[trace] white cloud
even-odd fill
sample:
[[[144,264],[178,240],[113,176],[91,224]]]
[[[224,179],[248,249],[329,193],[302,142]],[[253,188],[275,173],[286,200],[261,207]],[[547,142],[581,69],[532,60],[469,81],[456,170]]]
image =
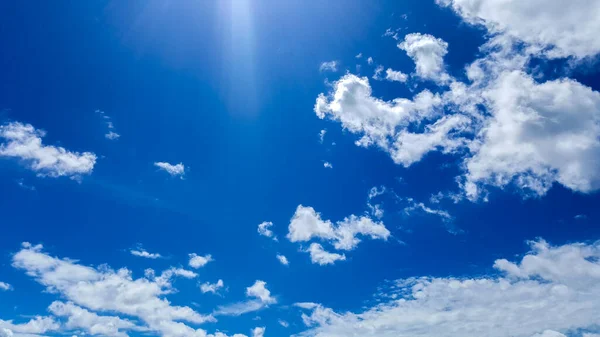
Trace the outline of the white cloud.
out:
[[[537,83],[530,76],[518,71],[507,71],[501,73],[496,81],[483,89],[482,93],[491,116],[480,131],[479,136],[471,146],[472,156],[465,160],[467,171],[465,185],[466,194],[473,199],[480,195],[480,184],[502,187],[511,183],[542,196],[555,181],[575,191],[587,193],[600,188],[600,122],[600,94],[577,82],[569,79],[563,79]]]
[[[378,65],[380,66],[377,66],[372,77],[372,79],[377,80],[379,80],[377,81],[384,79],[381,76],[382,71],[383,73],[384,67],[382,65]]]
[[[321,245],[317,243],[312,243],[306,251],[310,254],[311,262],[315,264],[324,265],[334,264],[337,261],[341,261],[346,260],[345,254],[330,253],[332,252],[325,251]]]
[[[371,65],[375,62],[374,61],[372,57],[368,57],[367,62],[370,66]]]
[[[325,167],[323,168],[329,168],[329,169],[333,168],[332,164],[328,162],[324,162],[323,166]]]
[[[197,269],[202,267],[204,266],[208,263],[212,261],[214,261],[211,255],[209,254],[202,256],[192,253],[193,254],[189,254],[189,260],[188,265],[193,268]]]
[[[234,303],[229,305],[219,307],[214,314],[217,315],[238,316],[246,313],[260,310],[265,308],[272,304],[278,303],[277,302],[276,298],[272,297],[270,292],[266,287],[266,281],[258,280],[251,286],[246,288],[246,296],[251,299],[246,301]]]
[[[117,133],[112,130],[105,134],[105,138],[109,139],[110,140],[118,140],[116,139],[120,138],[120,134]]]
[[[447,52],[448,44],[443,40],[428,34],[413,33],[405,36],[404,41],[398,44],[398,47],[406,52],[408,56],[412,58],[415,63],[417,76],[426,79],[432,80],[439,83],[443,83],[449,81],[450,77],[446,72],[443,59]]]
[[[287,238],[292,242],[305,242],[315,238],[331,242],[336,249],[347,250],[353,250],[361,242],[357,235],[367,236],[373,239],[387,240],[390,235],[390,233],[381,222],[375,222],[371,219],[365,216],[358,217],[354,215],[345,218],[334,226],[330,220],[322,220],[321,215],[312,208],[299,205],[296,210],[289,224]]]
[[[444,221],[451,221],[453,218],[447,211],[438,209],[433,209],[427,206],[423,203],[414,201],[412,198],[408,198],[409,205],[403,209],[405,214],[410,215],[414,212],[418,210],[426,213],[438,216]]]
[[[595,0],[577,0],[573,1],[561,0],[531,0],[527,1],[509,0],[437,0],[438,4],[450,6],[468,23],[484,25],[492,34],[505,34],[523,41],[536,49],[543,50],[545,55],[552,58],[559,57],[573,56],[580,58],[592,56],[600,52],[600,23],[597,19],[600,15],[600,3]]]
[[[94,111],[101,115],[108,129],[108,131],[105,135],[105,139],[106,138],[110,140],[116,140],[120,138],[120,134],[116,133],[114,130],[115,128],[110,116],[106,115],[104,111],[98,109]]]
[[[224,282],[220,279],[215,283],[211,283],[207,282],[200,285],[201,292],[203,293],[207,293],[209,292],[215,294],[219,291],[218,290],[224,287]]]
[[[255,327],[252,331],[252,337],[264,337],[264,335],[266,328],[264,327]],[[548,337],[550,337],[549,335]]]
[[[403,73],[400,71],[396,71],[390,68],[389,67],[386,71],[386,75],[385,79],[389,81],[406,82],[408,78],[408,75]]]
[[[49,317],[36,316],[25,323],[15,323],[10,320],[6,321],[0,319],[0,337],[2,332],[3,333],[9,336],[20,337],[31,336],[43,334],[49,331],[57,331],[60,327],[59,323],[53,319],[55,318]]]
[[[53,314],[59,317],[66,317],[67,321],[64,327],[69,330],[82,329],[92,335],[98,335],[112,337],[125,337],[128,335],[123,331],[139,329],[134,322],[113,316],[100,316],[81,307],[77,306],[70,302],[66,303],[58,301],[54,301],[49,307],[49,311]]]
[[[358,54],[354,57],[358,59],[362,58],[363,54],[361,53]]]
[[[534,336],[555,337],[581,330],[591,333],[598,333],[600,318],[596,313],[600,311],[600,245],[596,244],[570,244],[562,246],[551,246],[543,241],[532,242],[532,250],[518,264],[498,259],[494,267],[505,275],[474,278],[435,278],[427,277],[398,280],[392,288],[379,295],[388,299],[360,313],[339,313],[319,305],[306,306],[312,312],[308,315],[303,314],[303,320],[311,328],[301,335],[307,336],[329,337],[338,336],[370,336],[387,337],[418,336],[453,337],[458,335],[466,337],[486,336],[495,337],[530,337]]]
[[[8,291],[13,289],[13,288],[10,284],[3,282],[0,281],[0,291]]]
[[[338,61],[334,61],[325,62],[321,63],[319,70],[322,72],[327,71],[336,72],[338,69]]]
[[[289,323],[286,321],[279,319],[278,322],[282,327],[287,328],[289,327]]]
[[[150,253],[145,250],[141,248],[137,249],[131,249],[130,252],[132,255],[145,258],[154,259],[160,258],[162,257],[160,254],[156,253]]]
[[[6,142],[0,144],[0,157],[6,157],[17,158],[23,161],[29,168],[40,176],[58,177],[63,176],[78,178],[82,175],[91,173],[96,162],[97,157],[94,153],[88,152],[79,153],[69,151],[62,147],[51,146],[42,144],[42,139],[45,135],[44,131],[36,129],[31,124],[24,124],[17,122],[13,122],[0,126],[0,138],[4,138]]]
[[[265,222],[260,223],[257,230],[259,234],[266,237],[273,238],[273,240],[278,241],[277,237],[274,234],[270,228],[274,225],[272,224],[274,223],[265,221]]]
[[[286,266],[290,265],[288,260],[284,255],[278,254],[277,253],[276,257],[279,261],[282,264]]]
[[[326,132],[325,128],[324,130],[323,128],[321,131],[320,129],[319,136],[319,140],[321,144],[323,143]]]
[[[167,270],[158,277],[151,279],[143,278],[133,279],[131,271],[125,268],[114,270],[105,265],[98,268],[94,268],[82,265],[70,259],[62,259],[51,256],[42,251],[43,246],[24,243],[23,248],[13,256],[13,266],[24,271],[45,287],[48,292],[57,294],[76,305],[91,311],[109,312],[124,315],[138,319],[145,324],[141,328],[156,332],[168,337],[201,336],[206,336],[206,331],[199,329],[194,329],[182,322],[198,324],[215,319],[209,315],[202,315],[187,306],[174,306],[164,297],[175,291],[171,284],[170,279],[175,276],[190,278],[196,277],[195,273],[181,269],[173,268]]]
[[[154,165],[155,166],[168,173],[172,176],[180,176],[182,179],[185,173],[185,166],[181,163],[175,165],[165,162],[155,162]]]

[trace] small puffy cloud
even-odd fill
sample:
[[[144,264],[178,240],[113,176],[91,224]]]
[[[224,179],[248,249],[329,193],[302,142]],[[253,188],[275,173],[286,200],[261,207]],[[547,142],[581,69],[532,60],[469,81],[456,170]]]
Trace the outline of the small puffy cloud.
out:
[[[406,82],[408,78],[408,75],[400,71],[396,71],[390,68],[389,67],[386,71],[386,75],[385,79],[389,81],[404,82]]]
[[[257,230],[259,234],[266,237],[273,238],[273,240],[277,241],[277,238],[270,228],[273,226],[273,223],[269,221],[270,222],[265,221],[265,222],[260,223]]]
[[[7,321],[0,319],[0,335],[1,337],[3,332],[5,335],[17,337],[36,336],[51,331],[56,331],[60,328],[60,324],[53,319],[55,318],[49,317],[36,316],[25,323],[15,323],[11,320]]]
[[[175,164],[175,165],[165,162],[155,162],[154,165],[155,166],[166,172],[172,176],[180,176],[182,179],[185,173],[185,167],[183,163]]]
[[[391,233],[385,227],[383,223],[376,222],[365,216],[358,217],[353,214],[338,222],[334,225],[330,220],[323,220],[320,214],[315,211],[313,207],[307,207],[299,205],[290,222],[288,229],[289,231],[287,237],[291,242],[305,242],[315,238],[331,242],[336,249],[347,250],[353,250],[360,242],[359,235],[376,239],[387,240]]]
[[[381,65],[380,65],[378,66],[377,66],[372,77],[372,79],[377,80],[382,80],[382,76],[381,75],[384,69],[385,68]]]
[[[287,258],[284,255],[278,254],[277,253],[276,257],[280,263],[286,266],[289,265],[289,262]]]
[[[255,327],[252,331],[252,337],[264,337],[264,335],[266,328],[264,327]],[[550,336],[543,336],[546,337],[552,337]]]
[[[115,128],[110,116],[109,116],[103,111],[98,109],[94,111],[101,115],[105,124],[107,125],[108,131],[105,135],[105,138],[111,140],[117,140],[121,135],[114,131]]]
[[[323,168],[329,168],[329,169],[333,168],[332,164],[328,162],[324,162],[323,166],[325,167]]]
[[[321,144],[323,143],[326,132],[325,128],[324,130],[323,128],[321,131],[320,129],[319,136],[319,140]]]
[[[118,140],[116,139],[120,138],[120,134],[117,133],[112,130],[105,134],[105,138],[109,139],[110,140]]]
[[[112,337],[128,337],[126,330],[132,330],[139,329],[134,322],[113,316],[100,316],[76,305],[70,302],[67,303],[56,301],[49,306],[48,310],[57,317],[66,317],[67,321],[64,327],[70,330],[81,329],[91,335],[98,335]]]
[[[364,54],[360,53],[356,55],[355,58],[359,59],[363,57],[363,55]]]
[[[137,249],[131,249],[130,252],[132,255],[145,258],[152,259],[157,259],[162,257],[161,254],[157,253],[150,253],[144,249],[143,248],[139,248]]]
[[[209,254],[202,256],[192,253],[193,254],[189,254],[189,260],[188,265],[193,268],[196,269],[200,268],[204,266],[213,260],[212,256]]]
[[[335,61],[324,62],[320,64],[319,70],[322,72],[328,71],[335,72],[338,70],[338,61],[337,61],[333,60]]]
[[[8,291],[13,289],[13,288],[10,284],[3,282],[0,281],[0,291]]]
[[[42,144],[42,139],[45,135],[44,131],[36,129],[31,124],[24,124],[17,122],[13,122],[0,126],[0,138],[5,140],[0,146],[0,157],[16,158],[22,161],[27,167],[41,176],[58,177],[65,176],[77,179],[83,175],[92,173],[97,158],[95,154],[90,152],[86,152],[80,153],[67,150],[65,148]]]
[[[600,247],[598,243],[592,244],[577,243],[560,246],[553,246],[541,240],[531,243],[531,251],[517,262],[497,260],[494,267],[502,274],[469,278],[439,277],[420,277],[397,280],[392,287],[383,290],[379,296],[387,299],[357,313],[341,313],[314,303],[300,306],[311,312],[301,316],[309,328],[301,335],[319,337],[334,336],[395,337],[399,336],[450,337],[460,336],[469,337],[489,336],[494,337],[562,337],[576,331],[585,331],[591,334],[597,333],[600,321],[597,314],[600,310]]]
[[[238,316],[243,314],[260,310],[265,308],[272,304],[278,303],[277,302],[276,298],[272,297],[270,292],[266,287],[266,281],[258,280],[251,286],[246,288],[246,295],[249,299],[246,301],[239,302],[219,307],[214,313],[215,315]]]
[[[593,0],[578,0],[574,1],[556,0],[533,0],[523,1],[509,0],[437,0],[438,5],[449,6],[468,23],[485,26],[491,34],[504,34],[523,41],[532,47],[543,52],[547,56],[551,58],[559,58],[571,56],[578,58],[583,58],[596,55],[600,52],[600,35],[596,33],[600,30],[600,23],[597,19],[600,15],[600,2]]]
[[[371,65],[375,62],[374,61],[372,57],[368,57],[367,62],[370,66]]]
[[[207,282],[200,285],[201,292],[203,293],[207,293],[209,292],[215,294],[219,291],[218,290],[224,287],[224,282],[220,279],[215,283],[211,283]]]
[[[450,80],[450,76],[446,73],[443,59],[447,52],[448,44],[443,40],[428,34],[413,33],[405,36],[404,41],[398,44],[398,47],[406,52],[408,56],[412,58],[415,63],[417,76],[426,79],[432,80],[439,83],[443,83]]]
[[[331,253],[323,249],[322,245],[316,243],[312,243],[306,251],[310,254],[311,262],[315,264],[324,265],[328,265],[333,264],[338,261],[347,260],[344,254]]]

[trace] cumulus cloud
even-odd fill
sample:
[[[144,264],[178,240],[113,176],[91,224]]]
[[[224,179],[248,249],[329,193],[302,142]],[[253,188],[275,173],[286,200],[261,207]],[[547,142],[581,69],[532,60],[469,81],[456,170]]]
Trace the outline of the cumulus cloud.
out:
[[[79,153],[66,150],[65,148],[42,144],[42,139],[45,135],[44,131],[35,128],[29,124],[24,124],[17,122],[12,122],[7,124],[0,126],[0,137],[5,140],[0,146],[0,157],[6,157],[19,159],[30,169],[35,172],[40,176],[58,177],[65,176],[77,179],[83,175],[92,173],[97,158],[95,154],[90,152]]]
[[[110,140],[116,140],[121,137],[119,136],[121,135],[116,132],[115,133],[115,128],[110,116],[109,116],[103,111],[98,109],[94,111],[101,115],[108,129],[108,131],[105,135],[105,139],[106,138]]]
[[[266,328],[264,327],[257,327],[252,330],[252,337],[264,337],[264,335]]]
[[[444,62],[444,57],[447,53],[448,44],[441,39],[428,34],[413,33],[405,36],[404,41],[398,44],[398,47],[406,52],[408,56],[412,58],[415,63],[416,69],[416,75],[423,79],[432,80],[439,83],[443,83],[449,81],[450,77],[446,72]]]
[[[186,306],[174,306],[164,297],[175,291],[171,283],[171,278],[178,276],[188,278],[196,277],[195,273],[178,268],[170,268],[157,277],[142,278],[134,279],[130,270],[123,268],[115,271],[107,266],[95,268],[82,265],[73,260],[53,257],[43,251],[43,246],[24,243],[22,249],[13,255],[12,266],[25,272],[46,288],[48,292],[58,294],[74,305],[89,311],[109,312],[134,318],[140,321],[139,328],[159,333],[164,336],[173,337],[196,336],[207,336],[203,329],[194,329],[184,323],[199,324],[215,319],[209,315],[203,315]],[[118,331],[126,328],[120,320]],[[101,319],[104,323],[112,318]],[[86,317],[97,319],[94,315]],[[69,310],[77,310],[69,306]],[[152,272],[146,275],[154,276]]]
[[[157,259],[162,257],[161,254],[157,253],[150,253],[143,249],[144,248],[140,248],[138,249],[131,249],[130,252],[132,255],[145,258],[152,259]]]
[[[396,71],[390,68],[389,67],[386,71],[386,75],[385,79],[389,81],[404,82],[406,82],[408,78],[408,75],[400,71]]]
[[[359,235],[368,237],[375,239],[387,240],[390,235],[389,230],[380,222],[376,222],[365,216],[358,217],[354,215],[345,218],[334,225],[330,220],[323,220],[320,214],[315,211],[313,207],[307,207],[299,205],[289,224],[287,238],[292,242],[304,242],[309,241],[313,238],[331,242],[336,249],[345,250],[353,250],[360,242]]]
[[[98,335],[112,337],[124,337],[129,336],[124,331],[131,330],[142,330],[133,322],[113,316],[100,316],[76,305],[70,302],[66,303],[58,301],[54,301],[48,308],[50,312],[58,317],[66,317],[67,321],[64,326],[66,329],[71,330],[81,329],[92,335]]]
[[[325,129],[321,129],[323,130],[320,130],[319,135],[319,140],[321,144],[323,143],[324,139],[325,136],[327,131]]]
[[[367,62],[370,66],[371,65],[375,62],[374,61],[372,57],[368,57]]]
[[[333,264],[338,261],[346,260],[346,256],[343,254],[332,253],[325,250],[320,244],[316,243],[312,243],[306,251],[310,254],[311,262],[315,264],[324,265],[328,265]]]
[[[276,257],[280,263],[286,266],[289,265],[289,262],[287,258],[286,257],[286,256],[279,254],[277,254]]]
[[[207,282],[200,285],[201,292],[203,293],[207,293],[209,292],[215,294],[222,288],[224,287],[224,282],[220,279],[215,283],[211,283]]]
[[[574,1],[560,0],[532,0],[528,1],[508,0],[437,0],[438,4],[449,6],[467,22],[471,24],[486,26],[487,30],[494,34],[506,34],[525,42],[532,47],[542,51],[546,56],[551,58],[573,56],[577,58],[592,56],[600,52],[600,37],[597,33],[600,29],[600,23],[597,19],[600,15],[600,2],[593,0],[578,0]]]
[[[8,291],[13,289],[13,288],[10,284],[3,282],[0,281],[0,291]]]
[[[278,322],[282,327],[287,328],[289,327],[289,323],[286,321],[279,319]]]
[[[600,248],[599,244],[570,244],[562,246],[552,246],[542,240],[531,243],[531,251],[517,263],[501,259],[496,261],[494,266],[502,275],[474,278],[436,278],[426,277],[397,280],[392,288],[379,295],[388,299],[360,313],[339,313],[320,305],[302,306],[311,311],[303,316],[303,320],[309,327],[303,336],[376,336],[380,337],[417,336],[452,337],[459,335],[467,337],[474,336],[506,337],[561,336],[568,332],[581,330],[591,333],[598,333],[600,319],[596,313],[600,311]]]
[[[266,287],[266,282],[261,280],[256,280],[252,286],[246,288],[246,295],[250,300],[235,303],[220,307],[215,311],[214,315],[238,316],[246,313],[260,310],[265,308],[272,304],[277,303],[277,299],[271,296],[270,292]]]
[[[49,317],[36,316],[25,323],[15,323],[11,320],[6,321],[0,319],[0,335],[1,337],[3,332],[6,336],[22,337],[29,336],[36,336],[51,331],[56,331],[60,328],[60,324],[53,319],[55,318]]]
[[[185,174],[185,167],[182,162],[174,165],[167,162],[155,162],[154,165],[155,166],[171,175],[172,176],[178,176],[182,178]]]
[[[322,72],[328,71],[335,72],[338,70],[338,61],[334,61],[325,62],[321,63],[319,70]]]
[[[189,254],[189,260],[188,265],[193,268],[196,269],[200,268],[204,266],[213,260],[212,256],[209,254],[202,256],[192,253],[193,254]]]
[[[329,169],[333,168],[332,164],[329,162],[324,162],[323,166],[325,167],[323,168],[329,168]]]
[[[270,228],[274,225],[272,224],[274,223],[265,221],[265,222],[260,223],[257,230],[259,234],[266,237],[273,238],[273,240],[277,241],[277,238]]]

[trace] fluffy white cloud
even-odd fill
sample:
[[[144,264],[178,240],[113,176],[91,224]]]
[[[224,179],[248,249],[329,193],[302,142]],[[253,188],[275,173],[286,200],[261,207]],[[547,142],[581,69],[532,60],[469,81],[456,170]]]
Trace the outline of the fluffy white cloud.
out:
[[[13,288],[10,284],[3,282],[0,281],[0,291],[8,291],[13,289]]]
[[[280,263],[286,266],[289,265],[289,262],[287,258],[286,257],[286,256],[279,254],[277,254],[276,257]]]
[[[17,122],[13,122],[0,126],[0,138],[6,139],[0,146],[0,157],[6,157],[17,158],[23,161],[29,168],[40,176],[58,177],[65,176],[77,178],[82,175],[91,173],[96,162],[97,157],[94,153],[88,152],[79,153],[69,151],[62,147],[58,147],[42,144],[42,139],[45,135],[44,131],[36,129],[31,124],[24,124]]]
[[[479,185],[484,184],[502,187],[510,183],[514,183],[521,188],[530,190],[537,194],[542,195],[552,186],[553,182],[557,182],[575,191],[588,192],[600,189],[600,94],[573,80],[565,79],[536,83],[531,76],[519,71],[502,72],[497,80],[482,91],[491,116],[480,131],[480,136],[471,145],[472,157],[466,159],[467,172],[465,186],[468,196],[475,198],[479,195]]]
[[[202,256],[192,253],[193,254],[189,254],[189,261],[188,263],[190,267],[197,269],[202,267],[213,260],[212,256],[209,254]]]
[[[506,34],[523,41],[536,48],[543,51],[549,57],[560,57],[573,56],[580,58],[594,55],[600,52],[600,23],[597,19],[600,15],[600,3],[595,0],[531,0],[527,1],[511,0],[437,0],[438,4],[450,6],[467,22],[473,24],[484,25],[492,34]]]
[[[67,321],[65,324],[65,328],[70,330],[81,329],[92,335],[97,335],[113,337],[125,337],[128,335],[123,331],[136,329],[139,330],[135,323],[113,316],[100,316],[81,307],[77,306],[70,302],[66,303],[58,301],[54,301],[48,308],[51,313],[59,317],[66,317]]]
[[[321,144],[323,143],[324,139],[325,136],[327,131],[325,129],[321,129],[323,130],[320,130],[319,135],[319,140]]]
[[[334,264],[337,261],[341,261],[346,260],[346,256],[343,254],[332,253],[325,250],[323,248],[320,244],[316,243],[312,243],[306,251],[310,254],[311,262],[315,264],[324,265]]]
[[[120,134],[117,133],[112,130],[105,134],[105,138],[109,139],[110,140],[118,140],[116,139],[120,138]]]
[[[371,65],[375,62],[374,61],[372,57],[368,57],[367,62],[370,66]]]
[[[168,269],[159,276],[151,279],[144,278],[134,279],[130,270],[123,268],[115,271],[106,266],[95,268],[82,265],[70,259],[62,259],[45,254],[41,245],[32,245],[24,243],[23,248],[13,256],[13,267],[23,270],[46,288],[48,292],[59,294],[75,305],[93,311],[111,312],[137,318],[145,324],[143,328],[157,332],[166,337],[206,336],[206,331],[199,329],[193,329],[182,322],[198,324],[215,319],[209,315],[201,315],[189,307],[173,305],[164,297],[174,291],[170,281],[172,277],[178,276],[188,278],[196,277],[195,273],[181,269],[175,268]],[[154,273],[148,273],[150,277]]]
[[[224,282],[220,279],[215,283],[211,283],[207,282],[200,285],[201,292],[203,293],[207,293],[209,292],[215,294],[220,289],[224,287]]]
[[[332,164],[328,162],[324,162],[323,166],[325,167],[323,168],[331,168],[329,169],[333,168]]]
[[[185,174],[185,167],[182,162],[174,165],[167,162],[155,162],[154,165],[155,166],[166,172],[172,176],[178,176],[182,178]]]
[[[257,327],[252,330],[252,337],[264,337],[264,335],[266,328],[264,327]]]
[[[141,249],[132,249],[131,248],[130,253],[135,256],[147,258],[152,259],[156,259],[162,257],[160,254],[156,253],[150,253],[145,250],[140,248]]]
[[[358,59],[362,58],[363,54],[361,53],[358,54],[354,57]]]
[[[270,292],[266,287],[266,281],[258,280],[251,286],[246,288],[246,296],[251,299],[246,301],[234,303],[229,305],[219,307],[214,314],[217,315],[238,316],[246,313],[260,310],[265,308],[272,304],[277,303],[277,299],[271,296]]]
[[[5,328],[0,328],[0,337],[12,337],[14,336],[13,332],[9,329]]]
[[[357,235],[367,236],[373,239],[379,239],[386,240],[390,235],[389,231],[381,222],[375,222],[371,219],[365,216],[358,217],[352,214],[334,225],[330,220],[322,220],[321,215],[312,208],[299,205],[289,225],[287,238],[292,242],[304,242],[309,241],[314,238],[332,242],[336,249],[347,250],[352,250],[361,242]]]
[[[321,64],[319,69],[321,72],[328,71],[335,72],[339,69],[337,69],[338,65],[338,62],[334,60],[335,61],[324,62]]]
[[[442,83],[449,81],[450,77],[446,72],[443,58],[447,53],[448,44],[443,40],[428,34],[413,33],[405,36],[404,41],[398,44],[398,47],[406,52],[408,56],[412,58],[415,63],[417,76],[427,79]]]
[[[390,68],[389,67],[386,71],[386,75],[385,79],[389,81],[406,82],[408,78],[408,75],[400,71],[396,71]]]
[[[451,149],[457,141],[450,139],[443,139],[443,135],[453,137],[458,131],[463,129],[465,122],[459,117],[453,117],[441,125],[427,129],[424,136],[409,136],[408,127],[412,125],[417,125],[424,121],[438,119],[441,115],[442,97],[425,90],[415,96],[412,100],[401,98],[397,98],[391,101],[385,101],[372,96],[372,90],[366,77],[358,77],[348,73],[334,83],[334,91],[328,96],[322,94],[317,98],[314,110],[318,117],[322,119],[327,118],[340,122],[345,129],[362,136],[355,144],[366,147],[374,144],[385,151],[392,153],[402,153],[409,150],[401,149],[403,143],[417,137],[422,149],[418,151],[419,156],[438,147],[445,149],[449,144]],[[408,163],[413,161],[407,160],[400,154],[392,158],[403,161],[398,163]]]
[[[277,241],[277,237],[274,234],[270,228],[274,225],[272,224],[274,223],[265,221],[265,222],[260,223],[257,230],[259,234],[266,237],[273,238],[273,240]]]
[[[282,327],[287,328],[289,327],[289,323],[286,321],[279,319],[278,322]]]
[[[379,295],[387,299],[361,313],[337,313],[320,305],[306,306],[312,312],[308,315],[303,314],[303,320],[311,328],[302,335],[323,337],[352,336],[376,336],[380,337],[419,336],[452,337],[456,336],[525,337],[540,336],[553,337],[579,330],[597,334],[600,318],[596,313],[600,311],[600,245],[572,244],[556,247],[541,241],[531,243],[532,251],[522,258],[519,264],[503,260],[496,261],[495,266],[503,275],[475,278],[415,278],[396,281],[395,286]]]
[[[377,80],[382,80],[381,73],[383,72],[384,68],[382,65],[380,65],[375,68],[374,73],[372,77],[372,79]]]
[[[60,326],[53,318],[49,317],[36,316],[25,323],[13,323],[13,321],[6,321],[0,319],[0,331],[2,331],[9,336],[13,336],[18,337],[28,335],[36,335],[43,334],[49,331],[54,331],[59,330]]]

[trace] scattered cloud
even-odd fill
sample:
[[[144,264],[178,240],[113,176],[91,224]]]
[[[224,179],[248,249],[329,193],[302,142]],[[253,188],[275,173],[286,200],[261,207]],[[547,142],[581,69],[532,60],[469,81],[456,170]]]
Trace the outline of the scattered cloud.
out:
[[[324,130],[323,128],[319,133],[319,140],[321,144],[323,143],[326,132],[325,128]]]
[[[66,303],[58,301],[54,301],[47,310],[58,317],[64,317],[68,319],[64,326],[68,331],[78,330],[82,330],[91,335],[98,335],[112,337],[128,337],[126,330],[133,330],[144,331],[145,329],[138,327],[136,323],[114,316],[100,316],[76,305],[71,302]]]
[[[473,278],[436,278],[426,277],[397,280],[392,288],[381,294],[390,299],[358,313],[337,313],[330,309],[319,305],[301,306],[311,311],[309,315],[303,314],[303,321],[310,327],[302,336],[376,336],[381,337],[394,336],[423,336],[450,337],[459,334],[466,337],[477,336],[503,337],[508,336],[522,337],[541,336],[555,336],[581,330],[597,334],[600,321],[596,314],[600,309],[600,246],[596,244],[570,244],[562,246],[552,246],[542,240],[531,243],[531,251],[521,259],[520,264],[501,259],[496,261],[494,266],[502,275]]]
[[[40,335],[50,331],[56,331],[60,328],[60,324],[51,317],[36,316],[25,323],[15,323],[11,320],[7,321],[0,319],[0,337],[3,334],[10,337],[29,337],[40,336]]]
[[[390,235],[389,230],[380,222],[375,222],[371,219],[365,216],[358,217],[354,215],[345,218],[334,225],[330,220],[322,220],[321,215],[312,208],[299,205],[296,210],[292,218],[288,228],[289,232],[287,238],[292,242],[304,242],[309,241],[313,238],[331,242],[336,249],[343,250],[353,250],[361,242],[357,235],[367,236],[373,239],[387,240]]]
[[[363,54],[361,53],[358,54],[354,57],[358,59],[362,58]]]
[[[265,222],[260,223],[257,230],[260,235],[271,238],[275,241],[279,241],[278,240],[276,236],[270,228],[274,225],[272,224],[274,223],[265,221]]]
[[[83,175],[90,174],[94,167],[97,158],[95,154],[90,152],[84,152],[82,153],[69,151],[62,147],[58,147],[42,144],[42,139],[45,135],[44,131],[36,129],[31,124],[24,124],[17,122],[13,122],[0,126],[0,137],[6,140],[0,144],[0,157],[18,158],[31,170],[35,172],[40,176],[57,177],[65,176],[78,179]]]
[[[266,282],[258,279],[254,284],[246,289],[246,295],[250,300],[235,303],[220,307],[215,311],[214,315],[237,316],[250,312],[258,311],[267,307],[272,304],[278,303],[277,302],[276,298],[272,297],[270,292],[266,287]]]
[[[375,62],[374,61],[372,57],[368,57],[367,62],[370,66],[371,65]]]
[[[8,291],[13,289],[13,288],[10,284],[3,282],[0,281],[0,291]]]
[[[155,253],[150,253],[148,252],[144,249],[140,247],[136,249],[131,249],[130,252],[132,255],[145,258],[152,259],[157,259],[162,257],[161,254]]]
[[[171,164],[166,162],[155,162],[154,165],[155,166],[168,173],[172,176],[178,176],[182,178],[182,180],[185,173],[185,166],[181,163],[174,165]]]
[[[188,265],[194,269],[198,269],[204,266],[208,263],[212,261],[214,261],[211,255],[209,254],[202,256],[192,253],[193,254],[189,254],[189,260]]]
[[[115,140],[121,137],[120,136],[120,135],[113,131],[109,131],[106,135],[105,133],[105,138],[106,138],[110,140]]]
[[[381,75],[384,69],[385,68],[381,65],[378,65],[374,71],[374,73],[372,77],[372,79],[377,80],[379,80],[378,81],[383,79]]]
[[[578,214],[574,216],[574,219],[578,220],[582,220],[587,219],[587,215],[583,214]]]
[[[324,162],[323,166],[325,167],[323,168],[329,168],[329,169],[333,168],[332,164],[328,162]]]
[[[286,266],[290,265],[288,260],[284,255],[278,254],[277,253],[276,257],[279,261],[282,264]]]
[[[311,262],[315,264],[324,265],[334,264],[335,262],[340,261],[346,260],[346,256],[343,254],[332,253],[327,251],[318,243],[312,243],[306,251],[310,254]]]
[[[408,78],[408,75],[399,71],[391,70],[393,69],[389,68],[386,71],[386,75],[385,79],[389,81],[404,82],[406,82]]]
[[[252,331],[252,337],[264,337],[264,335],[266,328],[264,327],[255,327]]]
[[[279,319],[278,322],[282,327],[287,328],[289,327],[289,323],[286,321]]]
[[[405,36],[404,41],[398,44],[398,47],[406,52],[408,56],[412,58],[416,66],[416,75],[423,79],[428,79],[440,83],[444,83],[450,80],[450,76],[446,73],[443,59],[447,52],[448,44],[443,40],[428,34],[413,33]]]
[[[333,72],[337,72],[338,68],[338,61],[333,60],[335,61],[324,62],[320,64],[319,70],[322,72],[328,71]]]
[[[207,293],[209,292],[215,294],[222,288],[224,287],[224,282],[220,279],[215,283],[211,283],[207,282],[200,285],[201,292],[203,293]]]
[[[111,117],[107,115],[104,111],[98,109],[94,111],[101,115],[108,129],[108,131],[105,135],[105,139],[106,138],[110,140],[116,140],[120,138],[120,134],[116,133],[114,130],[114,125],[112,121],[111,122]]]

